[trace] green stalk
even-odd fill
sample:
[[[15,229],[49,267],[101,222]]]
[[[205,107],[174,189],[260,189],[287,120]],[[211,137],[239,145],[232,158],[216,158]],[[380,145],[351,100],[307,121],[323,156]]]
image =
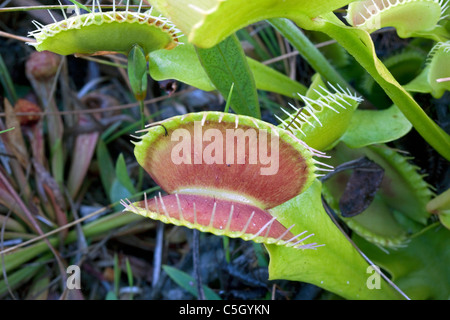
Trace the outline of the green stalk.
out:
[[[396,80],[376,55],[373,43],[369,34],[362,30],[345,26],[334,14],[330,14],[325,17],[330,20],[323,20],[314,25],[314,29],[325,33],[332,37],[350,53],[384,90],[394,103],[402,112],[421,136],[438,152],[449,161],[450,159],[450,136],[445,132],[431,119],[427,115],[420,106],[413,98]]]
[[[351,88],[349,84],[344,79],[329,62],[324,56],[309,39],[292,21],[284,18],[274,18],[268,20],[270,24],[278,30],[296,49],[300,54],[311,66],[315,71],[322,75],[325,79],[334,84],[338,84],[344,88]]]

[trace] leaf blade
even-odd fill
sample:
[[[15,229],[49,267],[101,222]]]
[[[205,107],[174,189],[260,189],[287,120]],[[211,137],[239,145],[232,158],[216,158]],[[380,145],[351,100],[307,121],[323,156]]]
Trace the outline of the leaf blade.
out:
[[[259,119],[261,116],[255,81],[249,67],[243,50],[236,35],[232,35],[214,47],[207,49],[197,48],[197,54],[204,69],[214,85],[222,95],[226,99],[233,83],[234,83],[233,94],[231,98],[231,107],[236,113],[251,116]]]

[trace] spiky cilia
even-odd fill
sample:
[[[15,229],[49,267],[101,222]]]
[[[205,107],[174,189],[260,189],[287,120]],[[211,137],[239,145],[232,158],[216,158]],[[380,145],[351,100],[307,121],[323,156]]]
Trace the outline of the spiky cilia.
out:
[[[65,19],[61,21],[54,20],[54,24],[43,25],[36,21],[32,21],[38,29],[29,33],[37,42],[29,42],[39,51],[48,50],[63,55],[77,54],[90,55],[115,52],[126,54],[136,45],[140,46],[144,51],[146,55],[155,50],[164,49],[172,49],[178,45],[178,39],[181,35],[180,31],[169,21],[165,17],[152,15],[152,9],[141,13],[142,0],[138,12],[129,10],[129,0],[127,0],[125,11],[115,9],[115,1],[113,1],[113,11],[102,11],[99,0],[93,0],[92,5],[92,12],[80,15],[79,10],[75,10],[75,14],[68,18],[63,10]],[[97,5],[98,11],[94,10]],[[53,16],[49,10],[50,15]]]
[[[307,95],[299,95],[304,102],[304,106],[301,109],[289,103],[291,110],[280,109],[286,117],[284,119],[276,115],[275,116],[280,122],[280,127],[293,133],[297,138],[301,139],[310,146],[319,150],[325,150],[331,148],[345,132],[355,111],[362,99],[356,95],[352,93],[349,89],[345,89],[338,85],[328,84],[332,89],[330,90],[326,88],[320,77],[315,77]]]
[[[319,244],[303,242],[312,235],[305,231],[295,235],[289,231],[295,226],[283,226],[268,210],[277,206],[305,191],[317,177],[320,163],[312,157],[325,157],[324,153],[312,149],[290,132],[260,120],[245,116],[218,112],[199,112],[175,117],[156,123],[141,131],[145,133],[136,144],[135,155],[138,162],[149,174],[169,195],[164,196],[160,194],[150,198],[146,195],[143,201],[132,203],[125,199],[122,203],[126,210],[157,220],[219,235],[225,235],[268,244],[274,244],[297,248],[316,248]],[[266,175],[264,170],[272,165],[264,161],[261,154],[252,161],[254,152],[261,152],[262,144],[267,144],[267,155],[278,162],[276,169]],[[232,150],[229,143],[233,144]]]
[[[349,24],[370,32],[386,27],[395,27],[399,36],[405,38],[421,34],[423,35],[434,30],[440,21],[446,18],[446,11],[450,2],[446,0],[364,0],[362,1],[356,1],[349,4],[346,18]]]

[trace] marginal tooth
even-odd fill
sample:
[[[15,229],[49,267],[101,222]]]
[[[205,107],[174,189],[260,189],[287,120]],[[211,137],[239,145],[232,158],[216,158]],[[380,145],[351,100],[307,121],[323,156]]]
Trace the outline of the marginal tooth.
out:
[[[140,136],[138,136],[130,134],[129,136],[136,139],[141,140],[142,140],[142,137]]]
[[[157,212],[160,216],[160,211],[157,197],[156,196],[155,194],[154,198],[157,210]]]
[[[237,129],[239,124],[239,118],[236,114],[235,116],[235,129]]]
[[[250,238],[250,240],[252,240],[259,236],[260,236],[260,235],[269,225],[273,223],[274,220],[276,220],[276,217],[273,217],[270,221],[265,224],[259,231]]]
[[[314,232],[313,234],[311,234],[307,236],[302,239],[297,241],[297,242],[292,245],[294,247],[298,245],[300,243],[304,241],[313,236],[314,236]]]
[[[277,115],[275,114],[274,113],[274,117],[278,119],[285,127],[286,128],[288,128],[289,124],[288,126],[288,123],[287,123]]]
[[[33,23],[38,30],[36,30],[40,32],[41,30],[41,28],[37,22],[38,21],[32,20],[31,22]]]
[[[53,15],[50,10],[47,10],[54,22],[55,23],[57,23],[57,21]]]
[[[332,172],[334,171],[334,169],[330,169],[322,168],[316,166],[316,171]]]
[[[295,107],[292,103],[289,103],[287,104],[297,112],[299,111],[299,108]]]
[[[310,115],[311,113],[311,116],[314,112],[314,110],[311,110],[312,108],[309,104],[308,105],[304,107],[300,110],[299,110],[298,114],[298,118],[299,118],[310,125],[314,128],[315,128],[315,125],[311,122],[309,120],[307,115],[303,114],[302,113],[303,108],[307,110]],[[312,117],[315,119],[321,124],[315,116]]]
[[[161,192],[159,192],[159,196],[161,204],[162,207],[165,215],[168,220],[169,221],[171,222],[172,220],[163,201],[161,194]]]
[[[306,230],[297,235],[286,241],[286,243],[290,243],[292,242],[302,235],[307,232]]]
[[[318,94],[321,96],[319,97],[321,97],[327,101],[330,101],[328,100],[329,98],[325,96],[319,91],[315,89],[312,90],[314,91]],[[327,90],[323,89],[327,94],[330,94]],[[333,101],[332,98],[331,101]]]
[[[379,11],[380,13],[380,8],[378,8],[378,7],[374,0],[372,0],[372,2],[375,7],[378,13]]]
[[[227,231],[229,231],[231,223],[234,210],[234,206],[232,203],[231,207],[229,217],[226,225],[224,230]]]
[[[282,241],[282,239],[283,239],[285,235],[287,235],[290,231],[295,225],[296,224],[292,224],[289,228],[286,228],[288,229],[276,239],[276,242]]]
[[[202,128],[203,127],[205,123],[207,117],[207,113],[204,113],[201,123]]]
[[[268,227],[266,232],[264,236],[264,238],[268,239],[269,237],[270,230],[273,225],[273,221],[274,221],[276,220],[271,220],[272,222]]]
[[[145,191],[144,194],[144,203],[145,209],[148,213],[150,210],[148,208],[147,199],[147,195]]]
[[[175,193],[175,198],[176,196],[177,203],[179,214],[179,220],[183,222],[185,221],[184,216],[182,210],[182,209],[179,198],[177,193]]]
[[[126,199],[129,203],[129,205],[133,208],[135,213],[138,213],[139,211],[136,207],[130,200]]]
[[[298,115],[293,115],[288,112],[281,107],[280,108],[281,110],[291,118],[294,122],[294,124],[296,120],[296,116],[298,118],[299,117],[313,127],[315,127],[312,123],[308,121],[307,117],[302,115],[301,112],[301,110],[297,111]]]
[[[318,118],[315,114],[315,110],[312,106],[308,101],[305,101],[305,108],[314,119],[318,122],[321,127],[323,126],[322,124]],[[309,98],[304,97],[307,99]],[[314,102],[313,100],[310,101]]]
[[[125,208],[121,211],[131,211],[129,208],[128,204],[123,200],[125,199],[122,199],[118,202]]]
[[[60,0],[58,0],[59,3],[61,7],[61,10],[65,20],[67,20],[67,17],[65,12],[62,8],[62,4]]]
[[[91,18],[92,16],[92,14],[88,14],[85,19],[84,24],[83,22],[83,26],[86,26]]]
[[[213,228],[213,224],[216,208],[217,204],[218,203],[214,202],[213,208],[212,210],[210,222],[208,228],[211,228],[209,229]]]
[[[341,108],[346,109],[342,104],[337,101],[337,99],[333,100],[333,102],[337,104],[341,107]],[[339,113],[338,111],[333,108],[329,105],[327,105],[328,108],[332,108],[332,110],[333,110],[338,113]],[[339,94],[336,95],[339,97]]]
[[[294,127],[298,130],[306,137],[306,135],[301,128],[301,126],[300,128],[297,124],[298,121],[300,123],[298,119],[292,123]]]
[[[359,13],[365,22],[367,19],[361,12],[360,12]]]
[[[241,234],[241,236],[244,235],[249,226],[252,219],[255,213],[255,211],[252,211],[252,213],[246,224],[241,232],[240,236]]]
[[[313,161],[316,165],[317,164],[330,168],[334,168],[333,166],[328,164],[324,163],[321,162],[316,160],[317,159],[313,159]]]

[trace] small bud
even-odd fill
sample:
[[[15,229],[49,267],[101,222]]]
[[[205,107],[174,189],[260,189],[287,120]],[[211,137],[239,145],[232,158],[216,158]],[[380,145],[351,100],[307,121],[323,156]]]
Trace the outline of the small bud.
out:
[[[46,81],[52,78],[56,73],[58,69],[61,59],[62,58],[58,55],[48,51],[44,51],[40,52],[33,52],[29,57],[26,63],[26,71],[29,76],[31,76],[38,81]]]
[[[32,102],[28,100],[24,99],[19,99],[16,103],[14,107],[15,114],[16,113],[32,113],[41,112],[41,110],[39,106]],[[33,115],[29,114],[31,115],[18,115],[17,117],[21,125],[31,125],[36,123],[40,119],[40,115]]]

